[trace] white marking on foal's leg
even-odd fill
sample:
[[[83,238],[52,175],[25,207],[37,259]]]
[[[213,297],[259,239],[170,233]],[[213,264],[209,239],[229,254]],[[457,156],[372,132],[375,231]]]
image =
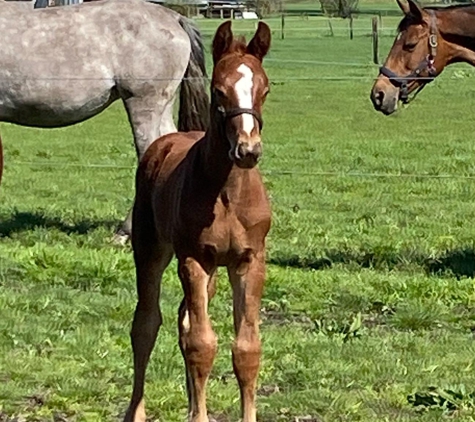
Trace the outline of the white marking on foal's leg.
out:
[[[187,334],[190,330],[190,323],[189,314],[188,310],[184,312],[186,313],[185,314],[182,323],[183,329]]]
[[[235,90],[237,95],[238,103],[240,108],[245,108],[252,109],[253,107],[252,91],[253,85],[253,73],[251,69],[245,64],[241,64],[237,70],[242,76],[235,84]],[[249,135],[250,135],[255,125],[254,121],[254,117],[250,114],[242,114],[243,127],[242,129]]]

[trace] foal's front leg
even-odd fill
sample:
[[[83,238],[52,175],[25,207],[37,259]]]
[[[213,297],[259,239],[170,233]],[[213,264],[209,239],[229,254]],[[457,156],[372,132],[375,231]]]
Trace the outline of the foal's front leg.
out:
[[[233,294],[234,325],[236,337],[232,350],[234,371],[238,381],[241,395],[242,422],[256,422],[256,410],[255,399],[261,352],[261,342],[259,336],[259,314],[265,276],[265,263],[264,250],[256,253],[250,252],[248,257],[237,266],[228,268],[229,277],[232,284]]]
[[[213,364],[217,349],[217,339],[212,327],[208,312],[208,302],[214,293],[212,288],[212,273],[207,273],[197,261],[191,258],[179,259],[179,274],[185,295],[179,311],[180,348],[184,357],[187,374],[187,386],[189,405],[189,422],[209,422],[206,404],[206,384]]]

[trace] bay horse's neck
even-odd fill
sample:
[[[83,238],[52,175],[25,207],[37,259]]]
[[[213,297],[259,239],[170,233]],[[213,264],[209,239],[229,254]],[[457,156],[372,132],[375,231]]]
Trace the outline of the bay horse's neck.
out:
[[[446,41],[448,46],[447,57],[447,64],[458,62],[466,62],[475,66],[475,6],[468,6],[464,7],[456,7],[439,10],[436,12],[438,28],[442,38]]]

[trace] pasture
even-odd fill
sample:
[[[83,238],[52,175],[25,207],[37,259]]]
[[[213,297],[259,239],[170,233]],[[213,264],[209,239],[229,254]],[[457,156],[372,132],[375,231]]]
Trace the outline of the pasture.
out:
[[[268,274],[262,312],[263,361],[259,381],[258,413],[261,421],[471,421],[475,420],[475,281],[475,148],[473,113],[475,70],[462,65],[449,68],[406,109],[391,118],[374,112],[368,97],[377,69],[371,62],[370,17],[355,20],[355,39],[350,41],[343,29],[330,38],[325,19],[290,20],[285,40],[279,39],[279,20],[268,21],[276,31],[271,52],[264,64],[273,83],[264,113],[264,154],[261,166],[272,199],[274,218],[269,243]],[[97,117],[74,127],[51,130],[36,130],[2,124],[0,130],[4,143],[6,167],[0,195],[0,421],[115,421],[126,409],[131,388],[132,364],[129,331],[136,301],[134,268],[130,249],[111,245],[112,231],[131,204],[135,161],[132,138],[122,106],[117,104]],[[183,362],[177,343],[176,311],[183,294],[173,264],[165,273],[162,296],[164,321],[148,372],[146,399],[150,420],[183,421],[186,414]],[[209,386],[209,409],[219,422],[238,420],[238,390],[230,369],[232,330],[230,290],[222,278],[210,310],[219,339],[219,351]],[[201,21],[207,47],[219,21]],[[389,29],[380,40],[384,56],[392,42]],[[249,33],[253,23],[235,22],[235,32]],[[384,27],[395,29],[397,19],[384,19]]]

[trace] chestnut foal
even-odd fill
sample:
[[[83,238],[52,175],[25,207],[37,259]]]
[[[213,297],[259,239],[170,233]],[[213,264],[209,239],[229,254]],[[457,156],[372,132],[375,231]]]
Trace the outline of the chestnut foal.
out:
[[[218,266],[226,266],[232,287],[236,339],[232,345],[233,365],[240,389],[243,422],[256,422],[255,394],[261,351],[259,332],[259,313],[265,275],[265,239],[271,224],[271,210],[261,175],[255,167],[261,155],[261,109],[269,89],[268,79],[261,63],[269,49],[271,35],[268,26],[261,21],[254,36],[247,46],[243,39],[234,40],[230,22],[225,22],[218,29],[213,42],[214,69],[211,85],[210,126],[207,132],[174,133],[159,138],[147,150],[137,171],[132,240],[137,278],[138,299],[131,334],[134,357],[134,384],[131,402],[125,418],[126,422],[146,422],[143,396],[146,367],[162,321],[159,303],[161,276],[175,253],[178,260],[178,272],[184,292],[184,298],[179,309],[179,343],[185,363],[190,422],[208,422],[206,403],[206,385],[217,350],[217,340],[208,313],[208,304],[215,292],[215,273]]]

